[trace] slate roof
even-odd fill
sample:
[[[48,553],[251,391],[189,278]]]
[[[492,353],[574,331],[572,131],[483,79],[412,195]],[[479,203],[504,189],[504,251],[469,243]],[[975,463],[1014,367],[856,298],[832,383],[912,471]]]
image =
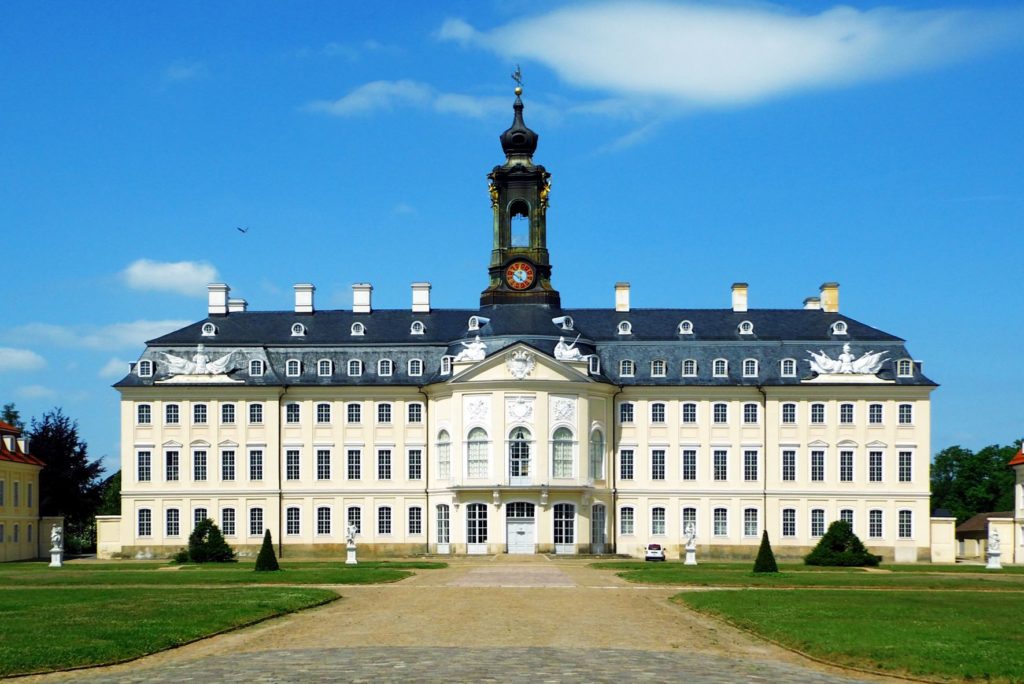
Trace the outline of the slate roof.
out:
[[[879,377],[899,384],[934,385],[915,364],[914,377],[896,378],[892,368],[894,360],[909,357],[902,339],[838,313],[799,309],[753,309],[743,313],[725,309],[633,309],[627,313],[608,309],[554,309],[544,305],[494,305],[477,309],[435,309],[428,313],[389,309],[363,313],[334,309],[301,314],[290,311],[236,312],[207,318],[150,341],[144,357],[156,361],[157,374],[152,378],[139,378],[132,372],[116,386],[144,386],[162,378],[163,352],[187,357],[202,343],[212,360],[230,349],[242,354],[237,366],[246,368],[250,359],[261,358],[269,365],[265,376],[254,378],[237,370],[233,376],[251,385],[424,385],[450,378],[439,374],[443,356],[455,356],[463,347],[461,343],[479,335],[486,344],[488,355],[521,341],[551,356],[560,337],[577,344],[582,353],[597,355],[602,366],[596,380],[623,385],[796,385],[812,375],[806,361],[809,350],[824,350],[834,359],[847,342],[856,356],[872,350],[889,352]],[[784,357],[798,360],[798,377],[781,377],[779,363]],[[729,361],[729,377],[711,377],[712,362],[720,357]],[[300,377],[284,377],[285,362],[292,357],[303,361]],[[329,358],[336,369],[330,378],[317,376],[316,361]],[[392,376],[378,376],[376,365],[381,358],[391,358],[396,365]],[[758,360],[758,377],[742,378],[742,361],[752,358]],[[657,359],[668,362],[666,377],[651,377],[650,362]],[[638,372],[632,377],[617,375],[622,359],[634,360]],[[698,377],[680,377],[684,359],[697,360]],[[423,359],[423,376],[408,376],[407,361],[414,358]],[[350,359],[360,359],[365,367],[361,376],[347,376],[346,369]],[[566,331],[552,319],[571,316],[574,329]],[[848,326],[846,335],[833,335],[832,325],[841,320]],[[202,326],[210,322],[217,327],[215,336],[202,336]],[[679,334],[679,324],[684,320],[692,323],[692,334]],[[748,320],[753,326],[753,334],[740,334],[739,325]],[[480,317],[480,330],[469,330],[471,316]],[[364,326],[364,335],[352,335],[352,325],[358,322]],[[424,324],[423,334],[410,333],[414,321]],[[292,335],[293,324],[302,323],[305,335]],[[622,321],[632,326],[630,334],[618,334]]]

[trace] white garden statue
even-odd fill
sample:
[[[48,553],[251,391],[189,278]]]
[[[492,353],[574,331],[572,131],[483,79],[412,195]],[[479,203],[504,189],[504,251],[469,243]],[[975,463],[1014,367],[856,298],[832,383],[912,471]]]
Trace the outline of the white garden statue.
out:
[[[350,522],[346,528],[346,548],[347,552],[346,563],[348,565],[353,565],[357,564],[356,553],[356,546],[355,539],[358,531],[356,525]]]
[[[996,530],[992,530],[989,534],[987,542],[987,560],[986,569],[1002,569],[1001,559],[1000,540],[999,534]]]
[[[52,547],[50,551],[51,557],[51,561],[49,567],[62,567],[63,563],[63,531],[61,525],[55,523],[51,528],[50,538]]]
[[[685,557],[684,565],[697,565],[696,556],[696,529],[693,522],[688,522],[685,527],[684,532],[686,536]]]

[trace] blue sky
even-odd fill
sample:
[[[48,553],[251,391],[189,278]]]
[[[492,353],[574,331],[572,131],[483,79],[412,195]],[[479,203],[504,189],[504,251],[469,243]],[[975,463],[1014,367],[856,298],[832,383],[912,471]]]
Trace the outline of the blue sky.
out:
[[[527,123],[541,134],[536,160],[554,174],[548,224],[554,283],[569,307],[612,306],[615,281],[631,281],[634,307],[727,307],[731,282],[749,281],[752,308],[795,308],[824,281],[840,281],[842,312],[901,337],[941,387],[933,396],[933,449],[1010,442],[1024,433],[1020,267],[1024,246],[1024,90],[1024,16],[1017,2],[684,3],[476,2],[444,3],[260,2],[4,3],[0,8],[0,220],[5,270],[4,324],[0,329],[0,403],[14,400],[26,418],[58,405],[78,420],[91,454],[118,468],[118,393],[110,388],[151,337],[205,316],[205,283],[224,281],[254,309],[291,308],[293,283],[314,282],[319,308],[349,307],[352,282],[373,282],[375,308],[408,307],[410,282],[431,281],[434,306],[473,307],[486,282],[491,222],[485,175],[503,157],[496,137],[511,122],[511,70],[523,66]]]

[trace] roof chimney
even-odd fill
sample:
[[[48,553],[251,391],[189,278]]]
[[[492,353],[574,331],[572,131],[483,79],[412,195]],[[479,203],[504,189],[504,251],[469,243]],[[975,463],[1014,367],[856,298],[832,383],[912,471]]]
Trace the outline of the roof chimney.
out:
[[[412,292],[412,311],[415,313],[430,313],[430,296],[431,284],[428,282],[415,282],[411,284]]]
[[[618,312],[630,312],[630,284],[627,282],[619,282],[615,284],[615,310]]]
[[[371,299],[373,287],[368,283],[356,283],[352,285],[353,293],[353,313],[371,313],[372,309],[371,304]]]
[[[295,302],[294,312],[298,313],[314,313],[314,298],[315,286],[308,283],[294,284]]]
[[[821,310],[821,301],[819,297],[806,297],[803,302],[803,308],[806,310]]]
[[[836,313],[839,311],[839,284],[836,282],[827,282],[820,285],[820,291],[821,307],[825,312]]]
[[[734,283],[732,286],[732,310],[735,312],[746,312],[748,309],[748,283]]]
[[[240,312],[245,312],[247,309],[247,300],[239,298],[229,298],[227,304],[229,313]]]
[[[218,283],[212,283],[208,285],[208,315],[226,315],[228,312],[228,297],[230,290],[229,285]]]

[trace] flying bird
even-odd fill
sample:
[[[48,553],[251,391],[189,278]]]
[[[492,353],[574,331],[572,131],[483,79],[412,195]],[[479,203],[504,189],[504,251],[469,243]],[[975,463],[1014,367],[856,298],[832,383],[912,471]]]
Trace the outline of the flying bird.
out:
[[[244,234],[248,233],[249,229],[248,227],[240,227],[236,226],[236,229],[240,232]]]

